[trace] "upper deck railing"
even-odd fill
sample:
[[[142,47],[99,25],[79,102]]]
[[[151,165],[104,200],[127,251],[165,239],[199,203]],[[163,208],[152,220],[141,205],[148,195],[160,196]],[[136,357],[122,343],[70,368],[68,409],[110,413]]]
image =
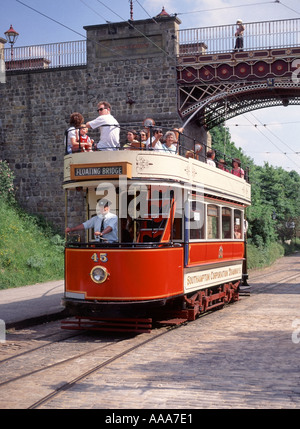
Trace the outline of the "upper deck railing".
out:
[[[211,149],[206,143],[202,142],[183,134],[179,129],[174,128],[173,130],[163,127],[151,127],[136,132],[134,143],[125,142],[113,147],[108,145],[107,147],[102,146],[99,150],[95,141],[90,147],[85,148],[85,143],[81,141],[80,132],[78,142],[79,146],[72,150],[72,146],[68,136],[69,132],[73,133],[75,128],[72,127],[65,131],[64,139],[65,155],[75,153],[101,151],[122,151],[141,150],[145,152],[150,151],[172,155],[176,154],[181,157],[190,158],[209,164],[209,158],[213,157],[211,160],[213,165],[223,170],[228,172],[232,171],[234,161],[238,161],[239,166],[243,169],[233,173],[237,176],[241,177],[249,183],[249,166],[241,163],[240,159],[231,156],[216,149]],[[166,133],[172,131],[174,139],[174,143],[176,150],[166,147],[161,143],[166,143]],[[162,145],[157,148],[152,148],[152,142],[157,131],[162,135],[159,141]],[[119,129],[125,135],[133,130],[121,127],[117,124],[114,126]],[[148,138],[147,143],[142,140],[141,133],[143,132]],[[101,127],[112,126],[107,124]],[[81,126],[75,130],[80,130]]]
[[[293,47],[300,46],[300,19],[290,19],[288,20],[282,20],[259,22],[251,22],[243,24],[245,28],[244,35],[244,51]],[[235,43],[235,35],[237,24],[233,25],[228,25],[209,27],[187,29],[179,30],[179,55],[200,54],[209,54],[229,52],[233,51]]]
[[[87,53],[86,40],[75,41],[22,47],[17,47],[13,49],[13,58],[11,58],[11,48],[4,48],[4,57],[6,65],[6,70],[21,70],[64,67],[86,65],[87,61]],[[300,46],[300,19],[290,19],[288,20],[282,20],[245,23],[244,42],[244,51]],[[219,26],[178,30],[179,56],[194,54],[209,54],[226,52],[230,52],[234,49],[236,25],[225,25]]]

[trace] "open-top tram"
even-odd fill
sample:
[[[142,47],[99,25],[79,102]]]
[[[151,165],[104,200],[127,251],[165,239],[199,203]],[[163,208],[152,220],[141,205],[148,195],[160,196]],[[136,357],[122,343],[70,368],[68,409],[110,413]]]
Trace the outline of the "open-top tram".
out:
[[[66,225],[75,225],[74,213],[78,214],[80,205],[82,209],[80,222],[99,215],[98,206],[102,200],[110,201],[110,211],[118,216],[117,240],[112,242],[97,238],[93,229],[80,231],[78,240],[69,235],[65,246],[65,284],[64,305],[74,315],[87,318],[124,320],[129,318],[176,319],[194,320],[200,313],[238,299],[239,285],[247,276],[245,265],[245,208],[250,205],[250,185],[244,179],[195,159],[158,151],[134,150],[114,150],[66,154],[64,162],[64,187],[66,194]]]

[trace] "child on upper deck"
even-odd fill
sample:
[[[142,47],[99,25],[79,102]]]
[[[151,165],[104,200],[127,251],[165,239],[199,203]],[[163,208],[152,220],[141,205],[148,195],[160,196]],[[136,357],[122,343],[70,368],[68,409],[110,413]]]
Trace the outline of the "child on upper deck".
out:
[[[88,134],[88,129],[86,125],[84,124],[82,124],[79,131],[79,137],[78,150],[80,146],[80,151],[83,152],[90,152],[94,151],[92,149],[94,141],[94,140],[89,137]]]

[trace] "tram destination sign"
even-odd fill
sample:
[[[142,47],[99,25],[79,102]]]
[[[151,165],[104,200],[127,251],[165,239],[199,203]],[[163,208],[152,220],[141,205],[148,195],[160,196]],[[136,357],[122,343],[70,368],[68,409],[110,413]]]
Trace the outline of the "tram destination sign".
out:
[[[74,164],[70,165],[71,171],[70,170],[71,180],[93,179],[110,178],[116,178],[121,175],[125,175],[128,179],[132,177],[132,169],[131,171],[132,164],[127,162],[119,162],[121,163],[89,164]]]

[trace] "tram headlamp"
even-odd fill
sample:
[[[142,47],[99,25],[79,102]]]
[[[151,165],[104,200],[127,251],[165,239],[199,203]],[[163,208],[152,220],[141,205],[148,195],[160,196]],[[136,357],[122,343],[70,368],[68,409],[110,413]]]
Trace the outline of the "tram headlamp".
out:
[[[109,274],[108,275],[107,269],[101,266],[95,266],[90,273],[91,279],[96,283],[103,283],[107,278]]]

